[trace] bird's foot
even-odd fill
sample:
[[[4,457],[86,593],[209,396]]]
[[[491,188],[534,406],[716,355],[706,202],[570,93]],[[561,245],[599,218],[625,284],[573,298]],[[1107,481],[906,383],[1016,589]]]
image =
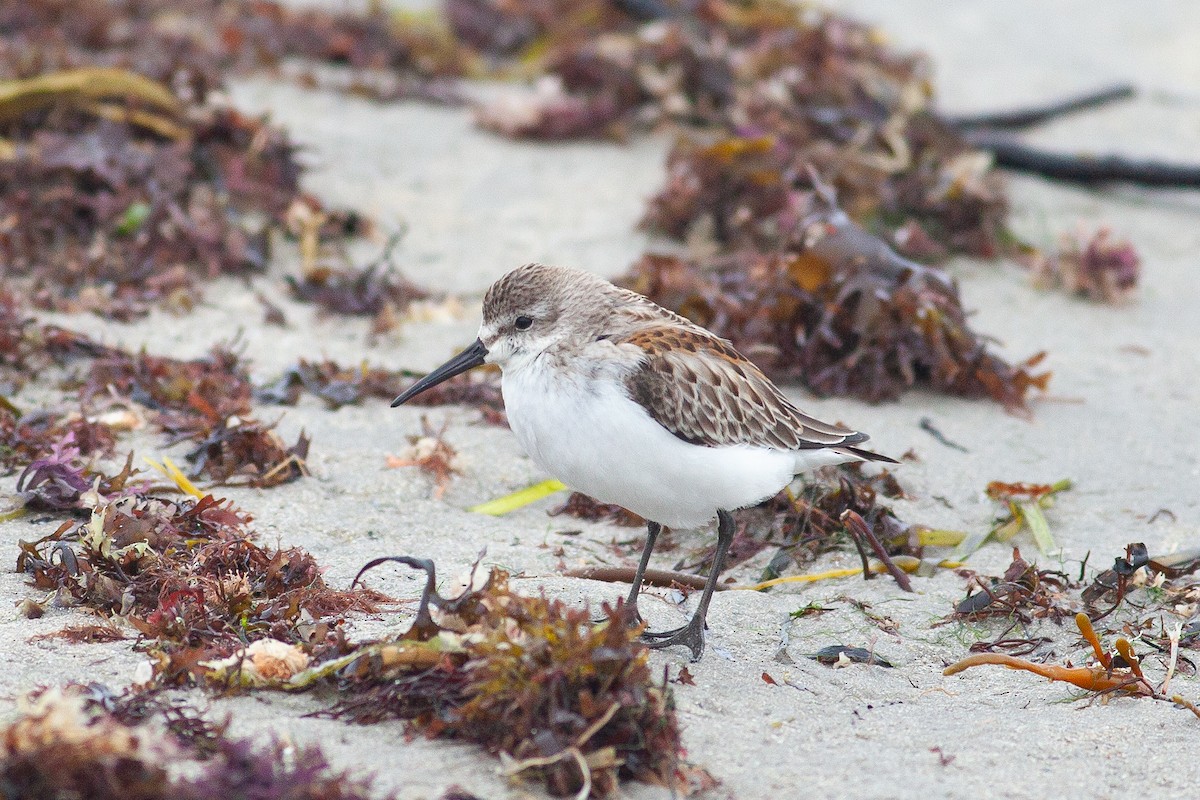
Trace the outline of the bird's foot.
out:
[[[679,628],[666,631],[654,632],[644,632],[641,636],[642,641],[649,649],[660,649],[676,645],[685,645],[691,650],[692,656],[691,661],[695,662],[700,659],[704,648],[704,630],[705,624],[702,618],[694,616],[688,624]]]

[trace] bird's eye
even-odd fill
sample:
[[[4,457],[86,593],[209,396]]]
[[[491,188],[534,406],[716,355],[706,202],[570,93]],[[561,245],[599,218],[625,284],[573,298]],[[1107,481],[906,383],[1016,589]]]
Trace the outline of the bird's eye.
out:
[[[531,327],[533,320],[528,316],[522,315],[516,317],[514,325],[517,330],[522,331],[527,330]]]

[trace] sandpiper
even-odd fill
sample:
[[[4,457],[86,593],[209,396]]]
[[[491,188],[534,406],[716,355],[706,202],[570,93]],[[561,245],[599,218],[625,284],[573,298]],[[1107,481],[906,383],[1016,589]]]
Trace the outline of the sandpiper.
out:
[[[822,466],[852,461],[894,461],[858,447],[868,435],[810,417],[794,406],[758,368],[723,339],[638,294],[580,270],[531,263],[507,273],[488,289],[483,302],[483,321],[476,342],[396,397],[393,407],[447,379],[482,364],[495,363],[502,369],[502,393],[511,428],[528,455],[542,468],[572,488],[605,502],[619,504],[648,520],[648,534],[626,605],[632,623],[640,623],[637,605],[641,580],[662,527],[694,528],[718,518],[718,542],[708,579],[691,622],[674,630],[641,634],[649,647],[687,645],[696,661],[703,651],[706,612],[735,530],[731,512],[771,497],[801,473]]]

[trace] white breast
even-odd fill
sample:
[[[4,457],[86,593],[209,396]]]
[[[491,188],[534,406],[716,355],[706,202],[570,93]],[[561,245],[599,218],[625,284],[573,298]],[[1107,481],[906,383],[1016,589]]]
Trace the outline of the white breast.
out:
[[[797,460],[802,454],[748,446],[708,447],[684,443],[661,426],[640,406],[626,396],[616,375],[598,375],[594,369],[564,372],[551,366],[547,359],[538,359],[504,375],[502,385],[507,414],[515,435],[530,457],[549,473],[571,487],[604,502],[616,503],[646,518],[671,527],[696,527],[714,518],[718,509],[734,510],[768,498],[790,482],[796,472],[814,465]],[[843,455],[827,463],[850,460]]]

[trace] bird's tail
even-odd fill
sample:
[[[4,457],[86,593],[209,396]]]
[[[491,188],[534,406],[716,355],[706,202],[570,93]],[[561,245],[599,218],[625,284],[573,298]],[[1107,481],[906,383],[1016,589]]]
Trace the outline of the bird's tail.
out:
[[[857,447],[849,446],[835,448],[837,450],[847,452],[855,456],[864,461],[872,461],[896,464],[901,463],[890,457]]]

